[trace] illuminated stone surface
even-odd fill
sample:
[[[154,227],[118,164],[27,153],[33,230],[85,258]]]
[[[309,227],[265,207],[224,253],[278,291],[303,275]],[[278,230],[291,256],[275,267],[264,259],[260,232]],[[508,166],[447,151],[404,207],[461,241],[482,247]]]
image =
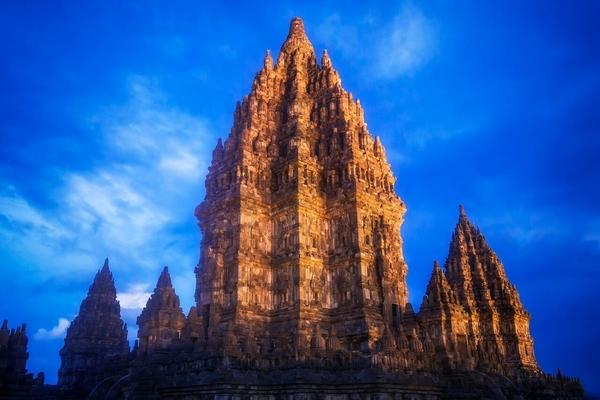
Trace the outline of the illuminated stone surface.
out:
[[[180,340],[183,329],[186,323],[186,318],[180,307],[180,301],[173,288],[168,268],[164,267],[163,271],[160,276],[155,289],[148,301],[146,306],[137,320],[139,328],[138,332],[139,344],[137,356],[143,357],[157,349],[162,349],[176,346]]]
[[[407,299],[406,272],[400,232],[405,206],[393,190],[394,178],[380,141],[368,133],[360,103],[344,90],[326,52],[319,67],[312,46],[305,34],[300,19],[292,20],[290,32],[275,65],[267,52],[263,68],[256,76],[251,92],[236,109],[232,131],[225,142],[217,144],[206,181],[206,198],[196,211],[203,234],[200,267],[197,271],[197,309],[207,322],[208,348],[221,348],[225,356],[237,356],[253,349],[268,359],[321,359],[324,351],[339,351],[348,356],[353,352],[371,352],[380,346],[386,327],[397,327]]]
[[[68,333],[62,354],[61,384],[65,398],[72,383],[90,377],[97,383],[89,398],[168,399],[373,399],[582,398],[582,389],[577,379],[542,374],[535,360],[528,316],[499,259],[461,209],[444,268],[436,262],[419,313],[407,300],[406,270],[400,233],[406,207],[394,190],[395,180],[381,142],[367,131],[361,104],[345,91],[326,51],[319,64],[300,19],[293,19],[276,64],[268,51],[249,93],[235,109],[233,126],[227,139],[217,143],[206,181],[206,199],[195,209],[202,235],[197,273],[196,303],[185,318],[165,267],[152,296],[139,318],[139,341],[128,363],[97,363],[110,355],[124,357],[126,333],[119,316],[112,279],[103,268],[96,280],[87,299]],[[111,338],[83,328],[91,324],[112,329]],[[105,290],[95,291],[96,281],[100,281]],[[92,302],[99,305],[91,310],[84,306]]]

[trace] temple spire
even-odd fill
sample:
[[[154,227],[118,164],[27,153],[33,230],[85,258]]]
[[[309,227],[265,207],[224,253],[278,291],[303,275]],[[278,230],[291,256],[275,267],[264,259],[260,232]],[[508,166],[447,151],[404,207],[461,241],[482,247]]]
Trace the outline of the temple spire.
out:
[[[271,53],[269,49],[267,49],[265,54],[263,66],[264,66],[264,70],[272,70],[273,68],[273,59]]]
[[[395,179],[380,142],[367,130],[362,109],[344,89],[326,51],[319,63],[300,19],[296,18],[290,22],[290,30],[272,71],[261,69],[255,77],[250,93],[236,110],[231,133],[224,143],[224,157],[214,160],[206,180],[207,196],[195,210],[203,235],[196,287],[197,312],[205,325],[199,327],[209,346],[225,354],[239,356],[260,343],[245,345],[248,339],[260,338],[267,331],[294,337],[294,351],[303,358],[308,345],[301,339],[313,335],[304,322],[304,311],[297,313],[291,306],[312,312],[322,305],[346,309],[346,305],[354,304],[348,316],[357,321],[358,335],[371,347],[382,339],[381,321],[397,326],[404,314],[414,319],[414,313],[404,313],[407,301],[406,268],[401,250],[402,244],[399,234],[405,210],[404,204],[389,187]],[[356,286],[358,272],[332,273],[331,268],[357,252],[366,252],[377,260],[376,273],[363,287]],[[334,321],[324,321],[330,329],[336,329],[334,341],[346,342],[351,339],[342,317]],[[304,273],[299,277],[287,267],[283,257],[291,257]],[[335,256],[329,256],[327,225],[335,235]],[[372,271],[371,261],[359,260],[361,271]],[[141,329],[151,347],[155,331]],[[273,328],[269,326],[273,309],[281,313]],[[285,320],[294,322],[296,328],[290,332],[280,324]],[[359,311],[375,304],[380,315]],[[311,262],[302,255],[305,248],[320,262]],[[360,230],[354,216],[373,216],[360,221]],[[287,356],[288,349],[268,350]],[[269,284],[259,283],[264,276],[271,276]],[[374,214],[372,207],[376,204],[383,208]]]
[[[59,385],[64,388],[83,390],[90,390],[102,378],[99,367],[108,360],[123,360],[127,358],[129,351],[126,326],[120,316],[120,306],[116,296],[116,290],[112,275],[110,271],[108,259],[105,259],[103,266],[97,273],[86,297],[81,304],[78,316],[74,319],[68,328],[64,345],[60,352],[61,358],[61,366],[59,372]]]
[[[157,288],[168,288],[172,287],[172,284],[170,275],[168,270],[168,266],[165,266],[161,274],[157,283]]]
[[[321,63],[322,68],[332,68],[332,63],[328,53],[327,49],[325,49],[322,56]]]
[[[526,365],[537,369],[529,329],[529,316],[523,307],[515,287],[508,279],[503,265],[480,231],[469,219],[460,205],[458,221],[452,238],[446,263],[447,279],[454,292],[467,312],[471,313],[476,321],[474,326],[480,326],[483,333],[475,340],[484,343],[491,348],[497,348],[501,342],[512,343],[505,357],[506,365]],[[494,321],[505,321],[506,330],[499,333],[494,330]]]
[[[314,59],[314,49],[305,32],[302,18],[296,17],[291,20],[288,35],[284,43],[283,43],[279,57],[278,64],[282,57],[298,52],[307,53]],[[285,63],[287,63],[287,59]]]
[[[146,306],[137,320],[139,328],[138,332],[139,344],[138,356],[142,357],[157,348],[164,348],[177,343],[181,337],[182,332],[184,328],[186,319],[180,306],[180,300],[175,291],[172,285],[171,278],[167,267],[165,266],[162,271],[158,280],[155,290],[147,302]]]
[[[454,295],[443,271],[437,259],[433,264],[433,270],[427,287],[424,301],[431,302],[437,302],[450,303],[454,301]]]
[[[113,277],[109,267],[109,262],[108,258],[106,258],[100,270],[96,274],[93,282],[89,289],[89,294],[98,294],[102,295],[106,294],[110,297],[112,296],[116,296],[116,289],[114,283]]]
[[[108,257],[106,257],[102,268],[102,271],[108,271],[109,269],[109,261]]]
[[[289,38],[298,37],[306,37],[306,34],[304,28],[303,20],[299,17],[295,17],[290,21],[290,25],[288,35],[288,40]]]

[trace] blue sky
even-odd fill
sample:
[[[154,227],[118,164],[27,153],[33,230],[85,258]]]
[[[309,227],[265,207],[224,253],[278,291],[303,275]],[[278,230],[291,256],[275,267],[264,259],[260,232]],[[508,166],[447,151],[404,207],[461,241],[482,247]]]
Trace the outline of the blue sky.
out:
[[[199,234],[192,211],[204,196],[204,178],[213,144],[229,132],[234,106],[249,90],[267,47],[277,54],[292,16],[300,15],[319,54],[326,47],[345,87],[361,100],[371,132],[381,137],[398,180],[397,191],[409,206],[403,231],[411,302],[419,305],[435,258],[444,261],[460,202],[498,253],[530,312],[538,359],[543,369],[581,376],[589,389],[600,393],[600,375],[598,278],[600,263],[600,31],[598,2],[500,2],[494,6],[483,2],[392,2],[373,4],[314,2],[265,4],[246,2],[225,6],[217,2],[53,2],[14,1],[0,4],[0,259],[0,318],[9,318],[11,325],[27,322],[30,335],[30,371],[45,370],[48,381],[55,381],[64,330],[76,313],[93,276],[107,255],[110,259],[125,317],[135,337],[135,319],[162,266],[168,264],[186,312],[193,301],[193,269],[198,257]]]

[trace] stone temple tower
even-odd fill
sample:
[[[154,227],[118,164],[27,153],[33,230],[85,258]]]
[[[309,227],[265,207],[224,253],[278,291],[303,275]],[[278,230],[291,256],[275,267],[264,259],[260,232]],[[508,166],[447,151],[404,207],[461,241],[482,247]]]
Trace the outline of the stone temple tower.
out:
[[[330,398],[365,399],[584,398],[579,381],[559,374],[555,377],[542,373],[537,366],[529,327],[530,317],[495,252],[461,207],[444,266],[436,262],[418,312],[407,300],[406,269],[400,233],[406,208],[394,189],[395,180],[381,142],[368,132],[361,104],[345,91],[326,51],[318,62],[301,20],[295,17],[275,63],[268,51],[249,93],[236,107],[229,137],[217,143],[206,180],[206,196],[195,212],[202,234],[196,277],[195,305],[185,316],[166,267],[138,320],[138,346],[129,354],[126,328],[121,320],[114,283],[107,262],[97,275],[77,317],[69,329],[63,349],[59,382],[62,398],[124,398],[131,399],[228,398],[313,399]]]
[[[109,268],[108,258],[97,273],[86,297],[81,304],[78,316],[74,319],[67,331],[64,345],[60,351],[61,363],[59,374],[59,383],[61,387],[85,392],[90,390],[112,372],[110,368],[117,367],[128,359],[129,347],[127,339],[127,327],[120,315],[120,305],[116,298],[116,290],[112,274]]]
[[[523,306],[516,288],[508,279],[504,266],[478,229],[469,221],[462,205],[459,210],[459,219],[451,240],[446,266],[448,282],[468,315],[468,322],[470,341],[478,356],[480,364],[485,365],[486,369],[501,371],[516,367],[522,367],[536,370],[537,366],[529,324],[530,315]]]
[[[344,89],[326,51],[318,62],[301,20],[297,18],[291,21],[289,33],[275,63],[267,50],[262,69],[257,73],[250,92],[236,107],[233,126],[227,139],[217,143],[206,181],[206,199],[195,209],[202,233],[201,254],[197,271],[197,317],[204,337],[209,338],[209,349],[223,348],[225,355],[243,354],[255,350],[264,355],[279,353],[292,359],[303,359],[322,348],[369,352],[380,345],[385,332],[397,332],[407,300],[406,265],[403,258],[400,231],[406,206],[394,191],[395,180],[380,140],[368,132],[360,102]]]
[[[180,300],[175,291],[172,285],[171,278],[167,267],[165,266],[159,278],[153,293],[147,302],[146,306],[140,315],[137,320],[139,328],[138,333],[139,343],[138,356],[144,356],[158,349],[162,349],[175,346],[178,342],[186,322],[185,316],[180,306]]]

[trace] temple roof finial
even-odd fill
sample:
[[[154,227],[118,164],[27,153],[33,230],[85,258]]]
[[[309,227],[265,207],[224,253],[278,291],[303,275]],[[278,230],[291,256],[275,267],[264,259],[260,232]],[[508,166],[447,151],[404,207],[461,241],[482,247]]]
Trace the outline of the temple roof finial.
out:
[[[269,49],[267,49],[265,54],[264,61],[264,69],[267,70],[271,70],[273,67],[273,61],[271,53]]]
[[[305,32],[303,22],[299,17],[294,17],[291,21],[288,35],[286,40],[282,46],[278,61],[278,62],[283,61],[287,64],[282,58],[282,55],[288,55],[299,50],[307,52],[314,58],[314,50]]]
[[[159,278],[157,285],[157,287],[162,287],[162,288],[166,287],[170,287],[172,286],[171,279],[167,266],[165,266]]]
[[[322,56],[321,63],[322,68],[331,68],[332,66],[331,60],[328,53],[327,49],[325,49]]]
[[[295,17],[291,19],[289,31],[289,36],[301,34],[304,34],[304,25],[302,19],[299,17]]]
[[[107,256],[104,261],[103,265],[100,271],[105,273],[110,271],[109,268],[109,260]]]

